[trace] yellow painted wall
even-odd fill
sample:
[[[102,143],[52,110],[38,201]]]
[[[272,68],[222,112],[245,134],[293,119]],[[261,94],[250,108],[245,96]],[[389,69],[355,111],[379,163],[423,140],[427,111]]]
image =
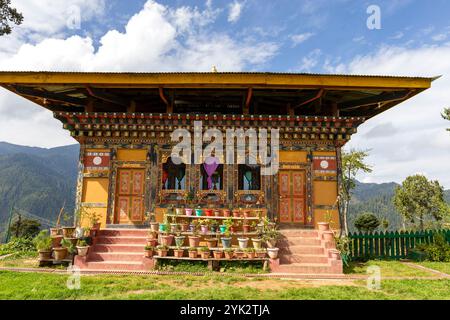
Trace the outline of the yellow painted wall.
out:
[[[143,149],[136,150],[124,149],[118,149],[117,152],[117,160],[122,161],[145,161],[147,156],[147,150]]]
[[[313,154],[313,156],[336,156],[336,152],[332,151],[314,151]]]
[[[337,198],[337,181],[314,181],[313,185],[314,205],[335,205]]]
[[[280,151],[279,153],[280,159],[279,163],[288,162],[299,162],[297,163],[303,162],[307,162],[307,152],[305,151]]]
[[[83,183],[82,201],[82,205],[87,205],[91,204],[88,208],[84,208],[89,212],[94,212],[100,216],[101,227],[104,228],[106,225],[107,208],[109,180],[108,178],[84,178]],[[89,226],[89,221],[85,219],[81,221],[83,227]],[[92,204],[98,204],[97,206],[92,206]]]
[[[331,210],[315,209],[313,213],[314,215],[315,228],[318,228],[317,223],[320,222],[330,222],[330,224],[331,228],[335,230],[339,229],[339,217],[338,210]]]

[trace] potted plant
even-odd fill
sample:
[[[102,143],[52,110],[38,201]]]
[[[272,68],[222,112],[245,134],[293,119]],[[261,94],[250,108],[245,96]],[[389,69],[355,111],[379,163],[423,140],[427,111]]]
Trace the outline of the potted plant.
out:
[[[242,224],[242,229],[243,233],[249,233],[250,231],[250,226],[247,219],[244,216],[244,220],[239,222],[243,223]]]
[[[226,231],[230,232],[234,232],[234,230],[232,230],[233,225],[234,227],[234,222],[232,218],[227,218],[229,219],[224,220],[223,225],[227,226],[226,227]]]
[[[147,239],[147,246],[155,247],[157,243],[157,241],[158,233],[154,231],[149,231],[149,233]]]
[[[51,237],[52,243],[52,248],[56,248],[61,246],[61,242],[63,239],[63,235],[55,235],[57,236],[53,236]]]
[[[173,242],[174,238],[175,237],[171,234],[167,233],[161,235],[161,244],[167,246],[171,246]]]
[[[79,256],[84,257],[87,255],[89,248],[89,246],[85,240],[79,240],[76,247],[77,251]]]
[[[193,213],[193,209],[191,208],[185,208],[185,215],[188,216],[192,216]]]
[[[47,230],[43,230],[39,232],[39,233],[33,240],[33,242],[39,254],[39,260],[47,260],[51,259],[52,247],[52,243],[53,243],[52,239],[49,235]]]
[[[225,258],[228,259],[233,259],[234,254],[234,250],[231,248],[228,248],[224,249]]]
[[[216,217],[220,217],[220,210],[218,209],[214,209],[214,216]]]
[[[210,217],[214,216],[213,211],[212,209],[205,209],[204,211],[206,216]]]
[[[177,247],[182,247],[184,244],[185,240],[185,236],[180,234],[179,232],[175,237],[175,243]]]
[[[277,259],[278,256],[279,248],[273,247],[269,248],[271,247],[267,248],[267,252],[270,258],[273,259]]]
[[[236,258],[241,259],[245,257],[245,251],[244,253],[243,249],[239,248],[234,252],[234,256],[235,254]]]
[[[157,222],[156,221],[155,213],[153,212],[152,212],[149,214],[150,218],[150,223],[149,221],[150,226],[150,230],[156,232],[159,230],[159,223]]]
[[[230,235],[230,233],[231,232],[227,231],[224,233],[224,237],[221,237],[221,240],[223,248],[229,248],[231,247],[231,243],[232,239]]]
[[[193,233],[192,235],[188,237],[189,241],[189,246],[192,247],[197,247],[199,246],[200,238],[198,235],[198,226],[199,225],[195,224],[193,226]]]
[[[169,249],[170,248],[166,245],[159,245],[155,248],[157,249],[158,256],[162,257],[166,257]]]
[[[170,226],[170,232],[175,233],[177,233],[179,231],[179,227],[178,223],[171,223]]]
[[[195,194],[192,188],[186,195],[185,197],[186,203],[191,206],[195,198]],[[192,208],[185,208],[185,212],[186,216],[192,216],[193,210]]]
[[[170,216],[174,214],[174,206],[172,205],[170,205],[167,207],[166,214]]]
[[[214,250],[213,253],[214,259],[222,259],[223,255],[223,251],[219,250]]]
[[[239,246],[241,249],[245,249],[249,246],[248,245],[249,238],[245,237],[246,238],[238,238]]]
[[[208,259],[210,255],[210,249],[207,247],[202,247],[200,248],[199,249],[200,253],[201,251],[201,255],[202,259]]]
[[[239,218],[240,216],[240,209],[233,209],[232,213],[234,218]]]
[[[230,203],[229,208],[227,208],[223,209],[223,216],[225,217],[229,217],[231,216],[232,206]]]
[[[227,226],[223,224],[221,225],[219,225],[219,230],[221,234],[224,234],[227,230]]]
[[[261,248],[262,240],[261,238],[251,238],[251,239],[253,246],[254,249],[259,249]]]
[[[208,219],[203,219],[199,220],[200,227],[201,229],[201,233],[206,234],[210,231],[209,230],[210,220]]]
[[[73,238],[76,227],[63,227],[62,229],[63,237],[67,239],[68,238]]]
[[[197,258],[198,254],[197,249],[196,247],[189,247],[188,252],[189,258],[193,258],[193,259]]]
[[[217,231],[218,226],[218,222],[213,220],[210,223],[210,229],[212,233],[216,233]]]
[[[262,248],[258,249],[256,249],[256,256],[259,258],[265,258],[266,256],[266,250]]]
[[[60,261],[64,260],[67,256],[68,252],[68,249],[72,244],[69,240],[65,239],[64,238],[61,242],[61,247],[55,248],[53,248],[54,258],[56,261]]]
[[[208,238],[207,240],[206,238],[208,248],[213,248],[217,247],[218,239],[216,238]]]
[[[175,209],[175,214],[177,215],[181,215],[179,216],[183,215],[184,211],[184,208],[180,207]]]
[[[252,259],[254,259],[256,254],[256,253],[254,248],[246,248],[245,250],[247,258]]]
[[[203,210],[200,206],[197,206],[196,210],[195,208],[195,212],[196,216],[202,216],[203,214]]]
[[[100,230],[101,224],[99,220],[100,220],[100,216],[95,212],[93,212],[89,214],[90,225],[93,230]]]
[[[174,257],[181,258],[183,257],[184,253],[184,249],[183,249],[180,247],[178,245],[176,249],[174,249]]]
[[[280,235],[279,231],[275,229],[269,229],[265,231],[262,237],[262,238],[265,242],[268,248],[274,248]]]
[[[189,225],[187,220],[181,220],[180,225],[179,223],[180,229],[183,232],[187,232],[188,230]]]
[[[156,247],[152,246],[147,245],[147,247],[146,245],[144,249],[145,251],[145,256],[146,258],[150,258],[153,257],[154,252],[155,248]]]
[[[251,215],[251,210],[249,209],[245,209],[243,212],[244,218],[249,218]]]
[[[50,236],[55,236],[62,235],[62,229],[60,228],[50,228]]]

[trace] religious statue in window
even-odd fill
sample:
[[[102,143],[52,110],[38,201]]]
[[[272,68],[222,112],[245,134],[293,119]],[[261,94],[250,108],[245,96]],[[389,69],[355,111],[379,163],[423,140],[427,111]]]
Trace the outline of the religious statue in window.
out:
[[[186,186],[186,165],[183,163],[175,164],[170,156],[164,164],[163,162],[162,181],[162,189],[169,190],[185,190]]]
[[[239,190],[261,190],[261,182],[260,167],[259,165],[245,164],[238,164],[238,186]]]
[[[219,163],[219,159],[215,157],[210,157],[204,160],[206,161],[201,165],[200,172],[200,190],[223,190],[223,165]]]

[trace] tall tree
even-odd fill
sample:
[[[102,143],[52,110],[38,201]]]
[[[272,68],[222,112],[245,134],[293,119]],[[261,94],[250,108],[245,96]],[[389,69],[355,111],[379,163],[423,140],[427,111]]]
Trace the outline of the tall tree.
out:
[[[15,8],[11,7],[11,0],[0,0],[0,36],[11,33],[12,29],[11,24],[20,25],[23,21],[23,15],[19,12]]]
[[[19,215],[17,220],[11,225],[11,233],[17,238],[33,238],[39,233],[41,226],[41,224],[36,220],[24,218],[26,219],[24,219]]]
[[[357,229],[361,232],[361,231],[366,232],[372,232],[377,229],[380,224],[380,220],[378,219],[376,215],[370,212],[363,212],[356,218],[354,224]]]
[[[434,219],[439,222],[449,211],[449,207],[444,198],[444,190],[438,181],[430,181],[423,175],[417,174],[406,178],[401,185],[395,189],[395,194],[393,200],[395,206],[398,212],[407,220],[414,224],[419,223],[419,228],[424,231],[424,224],[426,219]]]
[[[441,114],[443,118],[450,121],[450,108],[445,108],[442,114]],[[450,131],[450,128],[447,128],[447,131]]]
[[[356,175],[360,172],[370,173],[372,170],[370,166],[364,162],[366,157],[369,155],[368,151],[356,150],[351,150],[348,152],[342,152],[341,160],[342,162],[341,179],[341,183],[339,193],[339,206],[341,218],[341,223],[343,224],[344,228],[345,235],[348,235],[348,218],[349,205],[352,195],[351,191],[355,188],[356,184]]]

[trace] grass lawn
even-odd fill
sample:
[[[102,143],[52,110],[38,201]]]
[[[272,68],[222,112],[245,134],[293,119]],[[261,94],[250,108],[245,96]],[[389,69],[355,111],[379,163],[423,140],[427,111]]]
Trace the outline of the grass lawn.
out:
[[[5,271],[0,271],[0,299],[172,299],[187,299],[191,300],[202,299],[293,299],[297,300],[320,299],[450,299],[450,280],[384,280],[381,284],[381,290],[371,291],[366,288],[365,281],[358,280],[322,281],[300,281],[241,277],[233,276],[156,276],[108,275],[82,276],[80,282],[81,286],[80,290],[69,290],[65,285],[70,276],[66,275],[35,273],[21,273]]]
[[[422,266],[436,270],[450,275],[450,262],[435,262],[425,261],[423,262],[419,262],[416,264],[422,265]]]
[[[438,276],[434,273],[422,270],[411,267],[399,261],[377,260],[370,260],[366,262],[351,262],[349,266],[344,268],[344,273],[349,274],[367,274],[367,268],[370,266],[376,266],[380,267],[382,277],[429,277]],[[450,263],[447,263],[447,268],[450,268]]]

